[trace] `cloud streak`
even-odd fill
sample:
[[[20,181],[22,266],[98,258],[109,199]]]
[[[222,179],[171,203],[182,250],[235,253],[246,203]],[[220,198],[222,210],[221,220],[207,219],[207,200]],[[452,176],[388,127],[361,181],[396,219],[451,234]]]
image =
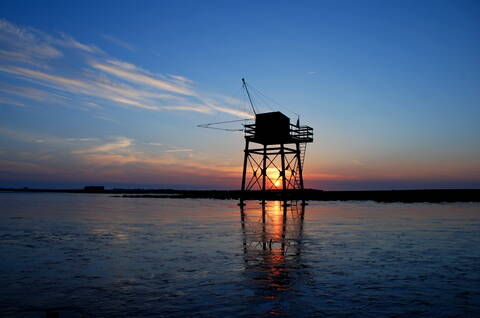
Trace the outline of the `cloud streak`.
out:
[[[0,96],[0,104],[7,104],[20,107],[24,107],[25,105],[20,102],[12,100],[5,98],[1,98]]]
[[[183,152],[192,152],[193,150],[194,149],[190,149],[184,148],[186,149],[169,149],[164,152],[168,153]]]
[[[129,63],[109,54],[95,45],[83,43],[69,35],[61,33],[49,34],[33,28],[18,26],[0,18],[0,107],[25,107],[22,111],[28,112],[35,107],[35,111],[48,110],[53,119],[56,115],[52,107],[68,107],[74,111],[79,110],[91,112],[92,118],[116,122],[122,125],[124,120],[128,120],[128,110],[135,110],[137,114],[148,116],[153,112],[163,112],[167,122],[170,113],[188,114],[202,118],[200,122],[207,121],[204,117],[221,115],[227,118],[252,118],[240,100],[225,96],[201,91],[193,80],[182,75],[162,73],[157,70],[151,70]],[[147,177],[164,176],[177,180],[176,175],[181,175],[187,180],[191,177],[207,176],[221,179],[239,175],[241,166],[227,164],[211,165],[212,158],[197,152],[192,148],[169,144],[137,142],[129,137],[98,137],[91,134],[56,136],[31,131],[26,133],[0,126],[0,137],[11,140],[0,153],[0,171],[16,176],[26,176],[30,173],[58,178],[68,178],[80,180],[86,176],[105,176],[109,179],[121,175],[134,175],[133,171]],[[112,111],[120,107],[122,111],[118,117]],[[19,144],[29,148],[19,152]],[[92,129],[92,134],[99,133]]]
[[[145,72],[134,66],[119,61],[109,60],[107,64],[104,64],[95,62],[91,63],[91,66],[97,69],[113,75],[118,78],[125,81],[132,82],[153,87],[164,91],[176,93],[185,95],[194,96],[195,94],[187,88],[182,86],[159,79],[149,75]]]
[[[130,147],[133,144],[132,139],[124,137],[119,137],[113,142],[108,143],[91,148],[90,148],[83,150],[76,150],[71,153],[74,153],[78,154],[89,153],[106,153]]]
[[[135,51],[135,47],[132,45],[124,41],[114,37],[110,35],[102,34],[101,36],[105,39],[114,44],[118,46],[126,49],[130,51]]]
[[[117,106],[137,108],[149,111],[162,111],[189,112],[201,114],[211,114],[222,113],[229,116],[248,118],[252,115],[242,110],[242,104],[226,96],[215,95],[212,97],[195,89],[193,81],[183,76],[170,74],[157,74],[111,56],[94,45],[82,43],[71,36],[63,33],[53,35],[31,28],[18,26],[2,19],[0,23],[0,72],[7,76],[8,89],[0,89],[0,98],[20,104],[27,104],[24,99],[61,104],[62,94],[71,96],[71,103],[82,101],[84,105],[77,105],[81,110],[85,107],[85,102],[113,107]],[[23,81],[21,88],[11,83],[13,78]],[[112,37],[102,36],[107,39],[114,42]],[[70,63],[71,58],[75,60],[75,64]]]
[[[125,137],[117,137],[114,141],[101,143],[96,146],[82,149],[71,150],[72,161],[81,162],[80,166],[87,167],[92,171],[97,171],[101,174],[107,171],[124,171],[125,169],[146,170],[155,173],[176,173],[189,174],[197,176],[204,175],[216,176],[220,175],[226,178],[240,175],[240,166],[234,165],[216,165],[213,169],[209,162],[202,162],[202,160],[194,160],[189,156],[183,155],[186,153],[190,154],[195,152],[194,149],[176,147],[172,147],[159,154],[154,155],[145,153],[136,149],[136,144],[133,139]],[[155,143],[146,143],[157,146],[163,146],[163,144]],[[102,141],[96,140],[97,143]]]
[[[0,19],[0,41],[1,45],[0,54],[0,59],[12,62],[21,62],[34,65],[40,65],[39,61],[57,58],[63,55],[61,52],[47,41],[47,36],[43,33],[30,28],[22,28],[3,19]]]

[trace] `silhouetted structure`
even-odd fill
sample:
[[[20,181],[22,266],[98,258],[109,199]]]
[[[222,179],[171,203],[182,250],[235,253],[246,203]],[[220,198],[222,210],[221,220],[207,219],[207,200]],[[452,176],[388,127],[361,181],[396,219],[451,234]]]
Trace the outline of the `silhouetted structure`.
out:
[[[246,142],[245,146],[242,179],[240,204],[251,197],[245,192],[250,191],[256,191],[262,193],[262,201],[264,204],[267,197],[267,191],[271,192],[275,191],[281,193],[283,201],[288,199],[287,192],[296,192],[296,197],[304,190],[303,175],[303,167],[307,143],[313,142],[313,128],[300,125],[300,118],[298,117],[296,124],[292,124],[289,117],[278,111],[262,113],[257,113],[245,80],[241,79],[254,115],[254,123],[244,124],[242,129],[219,128],[217,125],[229,124],[240,121],[244,122],[251,119],[234,120],[198,125],[198,127],[230,131],[244,131]],[[251,146],[255,144],[260,146]]]
[[[306,126],[300,126],[299,119],[295,125],[290,123],[290,119],[280,112],[270,112],[255,115],[255,124],[245,124],[245,145],[241,192],[254,190],[269,191],[281,191],[285,195],[287,191],[294,190],[304,190],[303,175],[303,168],[306,146],[307,143],[313,142],[313,128]],[[256,147],[251,147],[253,143],[260,145]],[[243,194],[242,198],[248,197]]]

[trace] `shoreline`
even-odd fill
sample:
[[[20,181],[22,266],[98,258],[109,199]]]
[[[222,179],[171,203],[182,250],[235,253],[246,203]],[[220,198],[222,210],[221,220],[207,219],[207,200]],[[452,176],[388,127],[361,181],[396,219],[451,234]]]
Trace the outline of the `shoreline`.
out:
[[[279,200],[332,201],[365,201],[388,202],[417,203],[416,202],[436,203],[449,202],[480,202],[480,189],[446,189],[404,190],[375,190],[353,191],[327,191],[311,189],[307,189],[303,191],[290,191],[284,199],[280,191],[270,191],[263,193],[260,191],[250,191],[245,193],[244,200]],[[46,189],[13,188],[0,188],[0,192],[54,193],[80,193],[111,194],[115,197],[132,198],[166,198],[189,199],[206,199],[239,200],[241,197],[241,190],[201,190],[147,189]]]

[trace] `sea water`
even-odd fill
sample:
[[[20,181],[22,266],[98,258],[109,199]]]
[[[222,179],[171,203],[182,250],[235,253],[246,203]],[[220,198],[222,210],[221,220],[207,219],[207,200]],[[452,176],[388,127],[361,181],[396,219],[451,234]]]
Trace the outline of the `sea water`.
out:
[[[246,207],[240,208],[236,201],[199,199],[124,198],[101,194],[0,193],[0,316],[5,317],[90,317],[274,317],[480,317],[480,203],[433,204],[421,203],[415,204],[360,202],[310,202],[305,208],[299,203],[268,202],[264,208],[256,201],[248,201]]]

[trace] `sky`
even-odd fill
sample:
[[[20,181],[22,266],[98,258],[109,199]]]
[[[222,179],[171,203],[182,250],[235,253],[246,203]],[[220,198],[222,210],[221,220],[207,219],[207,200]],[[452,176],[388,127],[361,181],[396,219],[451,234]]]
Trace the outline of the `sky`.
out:
[[[104,185],[108,187],[240,188],[244,141],[242,133],[203,129],[196,125],[212,122],[248,118],[252,115],[241,84],[242,78],[277,103],[269,106],[256,99],[258,112],[278,110],[295,120],[298,113],[302,123],[314,128],[314,143],[308,145],[304,170],[305,187],[329,190],[452,188],[480,188],[480,3],[476,1],[112,1],[42,1],[2,0],[0,4],[0,187],[82,187],[86,185]]]

